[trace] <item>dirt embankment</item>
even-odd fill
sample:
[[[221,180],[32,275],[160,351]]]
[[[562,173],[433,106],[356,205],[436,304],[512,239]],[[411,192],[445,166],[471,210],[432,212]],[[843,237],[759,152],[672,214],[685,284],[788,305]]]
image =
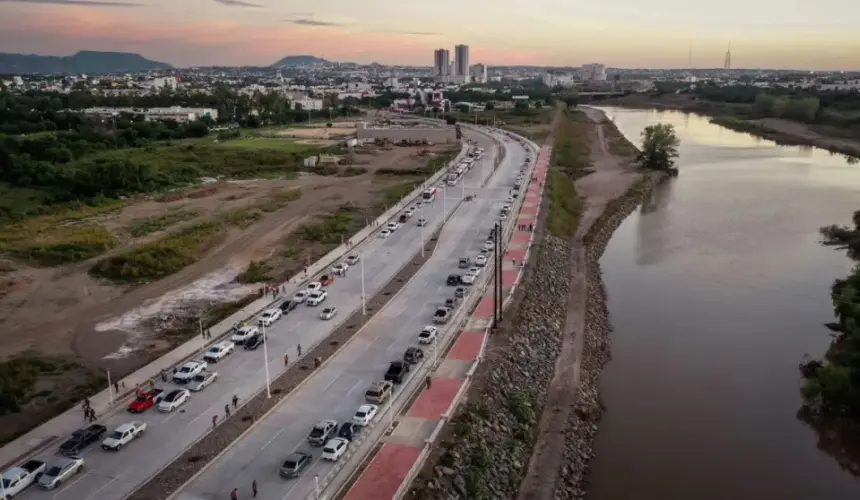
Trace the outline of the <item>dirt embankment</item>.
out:
[[[603,100],[594,104],[640,109],[652,109],[688,112],[710,117],[715,124],[737,131],[743,132],[787,146],[811,146],[860,159],[860,133],[856,128],[848,129],[825,125],[812,125],[791,120],[775,118],[743,118],[750,115],[750,106],[746,104],[720,103],[697,99],[686,94],[656,96],[638,94]]]

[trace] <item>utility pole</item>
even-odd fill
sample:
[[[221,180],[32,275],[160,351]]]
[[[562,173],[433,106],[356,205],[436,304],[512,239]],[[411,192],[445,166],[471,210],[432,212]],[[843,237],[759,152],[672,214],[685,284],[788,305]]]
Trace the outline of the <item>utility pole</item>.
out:
[[[360,260],[361,288],[362,311],[362,315],[367,315],[366,304],[365,287],[364,264],[364,257],[365,256],[361,255]]]
[[[267,398],[271,398],[270,378],[269,367],[268,365],[269,361],[267,346],[268,345],[266,328],[263,324],[262,329],[263,353],[264,357],[265,377],[267,394]]]
[[[422,203],[421,206],[420,218],[423,219],[423,224],[420,225],[421,241],[421,254],[422,260],[425,256],[425,236],[424,227],[427,222],[425,216],[424,207],[425,203]]]

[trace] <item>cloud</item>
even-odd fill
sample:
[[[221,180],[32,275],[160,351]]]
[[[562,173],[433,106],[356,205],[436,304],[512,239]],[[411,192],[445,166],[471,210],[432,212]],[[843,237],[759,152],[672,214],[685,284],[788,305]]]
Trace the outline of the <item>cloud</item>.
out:
[[[385,31],[388,33],[401,34],[405,35],[418,36],[440,36],[442,33],[432,32],[408,31]]]
[[[218,3],[229,6],[241,7],[260,8],[263,6],[258,4],[242,1],[244,0],[213,0]]]
[[[122,2],[90,0],[0,0],[0,3],[14,3],[37,4],[67,5],[80,6],[105,7],[138,7],[141,5],[137,3]]]
[[[306,18],[301,18],[297,19],[287,19],[287,22],[294,24],[306,26],[342,26],[342,24],[340,23],[324,21]]]

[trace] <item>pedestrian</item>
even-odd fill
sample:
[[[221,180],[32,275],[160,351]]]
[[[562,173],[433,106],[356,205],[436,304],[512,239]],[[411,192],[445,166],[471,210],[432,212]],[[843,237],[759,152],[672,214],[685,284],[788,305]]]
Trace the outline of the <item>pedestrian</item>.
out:
[[[115,381],[113,385],[114,385],[114,392],[117,394],[119,394],[119,382],[117,381]]]
[[[216,427],[217,423],[217,415],[213,415],[212,418],[212,424],[213,428]]]
[[[163,382],[167,382],[167,375],[166,371],[162,369],[161,372],[161,378]],[[136,387],[136,391],[140,390],[139,389],[139,387],[140,386]]]
[[[235,488],[231,491],[231,500],[238,500],[238,490],[239,489]]]
[[[515,267],[516,265],[516,259],[514,258],[513,260],[512,258],[512,262]]]
[[[232,403],[234,410],[238,407],[237,406],[239,398],[235,395],[234,395],[232,399]]]
[[[90,422],[94,422],[97,418],[96,419],[96,414],[94,410],[95,409],[89,408],[89,420]]]
[[[252,492],[253,498],[256,498],[257,496],[257,484],[256,480],[253,480],[252,483]]]
[[[141,384],[137,383],[135,385],[135,394],[138,395],[139,395],[140,391],[140,385]],[[163,378],[165,378],[164,376]],[[163,371],[162,372],[163,374]]]
[[[317,367],[318,369],[321,364],[321,359],[320,357],[316,357],[315,359],[314,357],[314,364],[315,370]]]
[[[225,418],[229,418],[230,414],[230,410],[229,405],[225,405],[224,410],[225,408],[225,414],[226,414]]]
[[[432,382],[432,378],[428,375],[426,378],[426,388],[429,389],[430,389]]]
[[[297,346],[297,352],[299,357],[301,357],[302,353],[302,347],[300,343]]]
[[[285,366],[287,366],[289,361],[289,355],[287,354],[284,355],[284,360]]]

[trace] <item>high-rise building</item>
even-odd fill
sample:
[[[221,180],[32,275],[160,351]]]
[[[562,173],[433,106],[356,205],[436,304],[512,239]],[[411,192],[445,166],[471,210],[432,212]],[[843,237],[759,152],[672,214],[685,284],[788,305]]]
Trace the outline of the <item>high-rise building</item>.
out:
[[[725,54],[724,67],[724,69],[729,70],[731,69],[731,43],[729,43],[728,48]]]
[[[434,76],[438,79],[443,81],[447,80],[450,74],[450,54],[448,49],[437,49],[434,53]]]
[[[483,64],[479,63],[471,67],[472,81],[478,83],[487,83],[487,67]]]
[[[600,81],[605,81],[607,78],[605,64],[586,64],[581,67],[580,72],[581,77],[583,80]]]
[[[456,45],[455,49],[456,71],[455,75],[464,81],[468,81],[470,68],[469,61],[469,46],[465,45]]]

